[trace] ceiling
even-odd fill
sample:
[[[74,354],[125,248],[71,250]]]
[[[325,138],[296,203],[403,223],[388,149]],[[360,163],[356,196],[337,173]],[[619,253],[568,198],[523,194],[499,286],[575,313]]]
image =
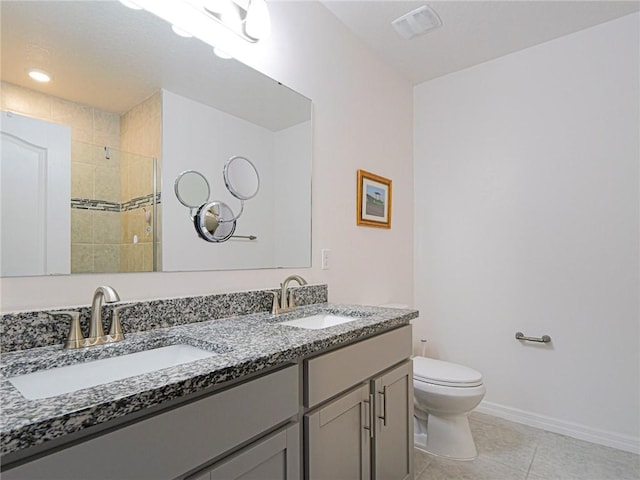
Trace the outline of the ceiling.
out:
[[[132,10],[115,1],[13,1],[1,0],[0,8],[0,79],[9,83],[109,112],[124,113],[162,88],[244,119],[276,132],[309,119],[311,101],[239,62],[222,60],[214,55],[211,47],[196,39],[179,37],[172,32],[168,23],[147,12]],[[38,85],[25,74],[33,66],[53,74],[53,82]]]
[[[627,15],[640,9],[640,1],[522,1],[518,0],[492,1],[381,1],[361,0],[357,1],[323,0],[323,4],[342,22],[359,37],[384,60],[414,84],[419,83],[441,76],[602,23]],[[425,4],[434,9],[442,21],[442,26],[421,36],[405,41],[390,24],[393,20]]]

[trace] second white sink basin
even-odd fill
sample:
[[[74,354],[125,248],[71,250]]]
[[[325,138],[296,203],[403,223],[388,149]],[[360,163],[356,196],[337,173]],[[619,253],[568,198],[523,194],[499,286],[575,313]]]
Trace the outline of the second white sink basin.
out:
[[[361,318],[359,317],[349,317],[330,314],[319,314],[311,316],[292,320],[278,323],[284,325],[308,329],[312,329],[317,330],[331,327],[358,320]]]
[[[184,344],[178,344],[112,357],[24,374],[12,377],[8,379],[26,399],[33,400],[55,396],[147,373],[213,356],[216,353]]]

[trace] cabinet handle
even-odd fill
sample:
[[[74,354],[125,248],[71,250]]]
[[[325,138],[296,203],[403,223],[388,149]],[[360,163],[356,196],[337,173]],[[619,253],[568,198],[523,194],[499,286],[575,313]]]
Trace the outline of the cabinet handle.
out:
[[[383,425],[387,427],[387,409],[386,390],[387,386],[384,386],[382,392],[377,392],[381,395],[383,403],[382,404],[383,413],[381,417],[380,415],[378,418],[383,420]]]
[[[374,395],[369,393],[369,399],[363,401],[367,406],[368,410],[367,417],[368,415],[369,427],[365,426],[362,428],[369,431],[370,438],[374,438],[374,410],[373,406],[374,402]]]

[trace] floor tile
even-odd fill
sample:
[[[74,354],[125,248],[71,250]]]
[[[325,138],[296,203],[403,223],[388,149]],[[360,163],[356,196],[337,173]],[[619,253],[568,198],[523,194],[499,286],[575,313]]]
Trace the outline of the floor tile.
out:
[[[527,472],[533,460],[540,435],[540,431],[526,426],[512,423],[505,424],[504,421],[491,423],[473,418],[469,422],[480,459],[489,460],[520,470]]]
[[[538,447],[529,474],[549,479],[608,480],[637,480],[640,476],[640,456],[634,454],[556,434],[546,432],[539,440]]]
[[[464,480],[525,480],[527,475],[526,471],[514,469],[502,464],[479,458],[472,461],[459,461],[451,460],[440,457],[433,457],[427,466],[420,475],[415,477],[418,480],[447,480],[451,479]]]
[[[470,461],[457,461],[435,456],[416,450],[414,457],[414,472],[416,480],[575,480],[640,480],[640,456],[630,453],[556,434],[484,414],[472,413],[470,417],[470,424],[479,454],[477,459]]]
[[[428,465],[431,461],[433,457],[430,455],[418,449],[414,449],[414,477],[416,478],[426,469]]]

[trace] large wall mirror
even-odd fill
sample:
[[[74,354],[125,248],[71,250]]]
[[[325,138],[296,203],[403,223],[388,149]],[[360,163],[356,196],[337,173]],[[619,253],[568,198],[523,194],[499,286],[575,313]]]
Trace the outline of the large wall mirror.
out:
[[[212,48],[197,39],[177,36],[166,22],[147,12],[132,10],[115,1],[1,1],[1,114],[2,238],[0,264],[2,276],[121,272],[213,270],[310,267],[311,261],[311,100],[239,62],[215,57]],[[248,201],[231,237],[223,243],[204,242],[194,227],[192,212],[176,195],[180,190],[189,198],[189,182],[175,190],[176,180],[187,171],[198,172],[193,178],[203,178],[208,188],[207,196],[195,191],[191,197],[223,202],[236,213],[241,207],[241,198],[231,194],[222,171],[232,157],[249,158],[259,176],[260,190]],[[45,70],[53,78],[47,83],[39,83],[27,76],[30,69]]]

